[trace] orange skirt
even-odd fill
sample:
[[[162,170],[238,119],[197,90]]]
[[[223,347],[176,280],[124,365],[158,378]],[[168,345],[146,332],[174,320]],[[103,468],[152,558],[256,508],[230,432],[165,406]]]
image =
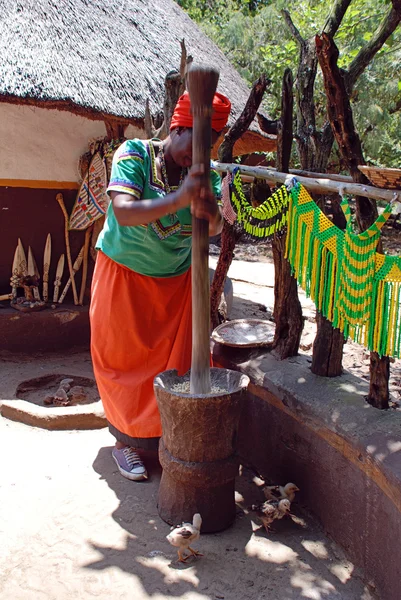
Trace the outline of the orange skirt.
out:
[[[156,438],[161,436],[161,423],[153,388],[154,377],[159,373],[169,369],[177,369],[181,376],[191,367],[192,335],[191,288],[191,270],[182,275],[169,278],[154,278],[139,274],[113,261],[100,251],[98,253],[93,279],[90,311],[91,331],[91,350],[95,376],[107,419],[114,434],[116,430],[124,435],[120,441],[125,441],[127,435],[131,438]]]

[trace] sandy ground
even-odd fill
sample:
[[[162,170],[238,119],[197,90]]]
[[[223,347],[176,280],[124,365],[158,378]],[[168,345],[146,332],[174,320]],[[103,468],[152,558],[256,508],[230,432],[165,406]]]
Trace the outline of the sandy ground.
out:
[[[317,525],[300,507],[293,504],[297,519],[278,522],[274,535],[256,530],[256,519],[245,508],[260,498],[262,493],[252,482],[252,474],[247,472],[237,479],[238,512],[235,524],[225,532],[202,536],[194,546],[205,555],[182,565],[176,562],[177,555],[165,538],[171,529],[159,518],[156,507],[160,470],[154,458],[150,457],[151,479],[145,483],[133,483],[120,476],[110,455],[113,439],[107,430],[51,432],[8,421],[0,417],[0,446],[1,456],[0,501],[1,509],[0,532],[0,597],[4,600],[132,599],[233,600],[287,600],[306,598],[318,600],[367,600],[376,597],[365,587],[360,573],[345,557],[341,550],[324,535]]]

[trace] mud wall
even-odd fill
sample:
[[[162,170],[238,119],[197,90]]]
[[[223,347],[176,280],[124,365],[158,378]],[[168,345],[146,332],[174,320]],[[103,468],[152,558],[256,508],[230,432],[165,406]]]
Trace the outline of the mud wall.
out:
[[[241,420],[239,447],[242,461],[272,483],[282,483],[293,481],[301,488],[297,500],[316,515],[327,533],[344,548],[352,561],[363,568],[368,579],[383,600],[400,600],[399,583],[401,576],[401,548],[398,542],[401,536],[401,414],[397,411],[378,411],[364,402],[367,383],[347,374],[337,378],[329,379],[314,376],[310,371],[306,355],[280,362],[262,352],[236,351],[216,345],[214,349],[214,360],[221,366],[241,371],[251,377],[251,383]]]

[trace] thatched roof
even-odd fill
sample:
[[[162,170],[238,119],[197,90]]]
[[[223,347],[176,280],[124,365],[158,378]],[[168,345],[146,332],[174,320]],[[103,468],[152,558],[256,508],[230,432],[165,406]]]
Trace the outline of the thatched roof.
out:
[[[146,98],[149,98],[151,113],[156,114],[163,105],[165,76],[171,69],[179,67],[181,53],[180,40],[184,38],[187,50],[198,63],[211,64],[221,70],[218,89],[229,96],[233,104],[232,120],[240,115],[250,92],[245,82],[213,42],[203,34],[197,26],[173,0],[9,0],[0,0],[0,100],[8,102],[25,102],[77,112],[93,118],[114,117],[143,125]],[[256,125],[254,131],[261,132]]]

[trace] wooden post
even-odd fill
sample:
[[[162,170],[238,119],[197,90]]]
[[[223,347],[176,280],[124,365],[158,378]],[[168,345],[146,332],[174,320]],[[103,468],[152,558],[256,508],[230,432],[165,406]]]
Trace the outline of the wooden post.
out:
[[[274,353],[278,358],[283,359],[297,355],[303,327],[302,310],[297,291],[297,281],[291,274],[290,264],[284,259],[286,235],[275,234],[272,244],[275,273],[274,295],[275,293],[274,316],[276,326],[274,342]],[[291,69],[286,69],[283,79],[281,117],[278,127],[278,137],[277,170],[288,173],[293,135],[292,123],[293,117],[293,79]]]
[[[228,162],[232,162],[234,144],[249,127],[254,119],[269,81],[264,74],[254,83],[248,99],[243,111],[238,119],[226,134],[218,152],[220,161]],[[226,277],[233,258],[233,255],[237,237],[234,226],[225,221],[223,227],[221,238],[221,250],[212,285],[211,294],[211,319],[213,329],[219,324],[219,318],[218,309]]]

